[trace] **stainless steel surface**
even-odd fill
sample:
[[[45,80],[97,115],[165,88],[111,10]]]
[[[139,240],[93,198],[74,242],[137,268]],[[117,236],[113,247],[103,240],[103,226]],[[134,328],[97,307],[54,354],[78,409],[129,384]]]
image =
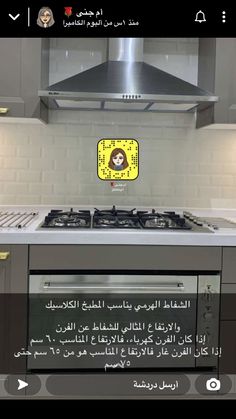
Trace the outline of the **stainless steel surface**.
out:
[[[122,275],[104,274],[90,274],[88,270],[88,274],[67,274],[57,275],[48,273],[44,275],[39,274],[34,274],[30,275],[30,293],[44,293],[48,292],[63,293],[95,293],[97,292],[106,293],[106,290],[109,294],[118,292],[125,293],[146,293],[150,292],[163,293],[172,293],[195,294],[197,291],[197,275],[153,275],[127,274]]]
[[[217,348],[219,343],[219,327],[220,305],[220,275],[199,275],[198,289],[199,297],[198,302],[197,325],[197,335],[205,335],[206,339],[205,345]],[[211,366],[213,367],[217,366],[218,358],[211,353],[207,356],[196,358],[196,367],[207,367]],[[197,347],[201,346],[198,343]]]
[[[214,229],[224,228],[228,228],[232,229],[236,228],[236,223],[232,221],[228,220],[224,218],[218,217],[199,217],[199,221],[200,220],[206,224]]]
[[[148,294],[147,298],[161,294],[167,295],[163,298],[176,294],[176,301],[179,297],[187,298],[196,303],[192,312],[191,323],[188,333],[196,337],[196,347],[193,343],[193,348],[201,348],[202,343],[201,339],[204,337],[205,341],[204,346],[217,348],[218,344],[219,320],[219,311],[220,275],[216,274],[206,275],[201,274],[189,275],[147,275],[131,274],[118,275],[110,274],[102,275],[90,274],[88,269],[88,273],[84,275],[65,274],[61,275],[55,274],[34,274],[30,275],[30,294],[34,294],[34,299],[38,293],[40,299],[42,294],[47,295],[66,294],[80,298],[84,301],[92,293],[106,294],[106,299],[113,299],[115,294],[143,294]],[[190,359],[178,359],[177,365],[173,365],[172,358],[164,361],[160,368],[172,367],[185,368],[189,367],[194,368],[216,368],[218,359],[210,350],[207,356],[197,356]],[[187,323],[186,312],[178,310],[177,319]],[[119,312],[116,316],[116,321],[123,317]],[[97,320],[99,321],[101,315],[97,312]],[[143,317],[143,321],[147,321],[144,312]],[[169,322],[168,312],[166,312],[166,318]],[[36,320],[30,317],[30,323]],[[58,364],[57,368],[66,368]],[[156,363],[150,365],[155,369]],[[144,371],[148,365],[143,366]],[[90,364],[89,369],[94,368]],[[212,297],[216,295],[216,300]]]
[[[129,61],[127,62],[143,61],[143,48],[144,38],[109,38],[109,43],[108,60],[111,61]]]
[[[120,285],[115,283],[114,282],[112,286],[91,284],[92,285],[78,285],[67,283],[54,283],[48,282],[43,284],[43,288],[47,290],[65,290],[72,289],[80,291],[85,291],[88,293],[95,293],[99,291],[103,292],[110,291],[114,293],[120,292],[131,293],[163,292],[175,292],[184,291],[184,283],[175,283],[171,284],[160,283],[157,285],[151,285],[149,284],[141,286],[142,285]]]
[[[192,110],[199,104],[203,108],[213,102],[217,102],[218,97],[211,93],[176,77],[144,62],[140,61],[143,53],[143,43],[141,38],[119,38],[110,40],[110,60],[67,79],[54,84],[43,90],[39,90],[39,95],[44,102],[53,109],[91,109],[129,111],[151,111],[155,112],[172,111],[180,112]]]
[[[228,228],[233,229],[231,228],[236,228],[236,223],[234,222],[221,217],[199,217],[189,212],[184,211],[183,214],[185,218],[195,225],[204,228],[209,228],[213,230],[217,230],[221,228]]]
[[[6,228],[15,227],[20,228],[28,226],[31,222],[34,219],[38,216],[38,212],[10,212],[6,211],[8,212],[0,212],[0,228]]]

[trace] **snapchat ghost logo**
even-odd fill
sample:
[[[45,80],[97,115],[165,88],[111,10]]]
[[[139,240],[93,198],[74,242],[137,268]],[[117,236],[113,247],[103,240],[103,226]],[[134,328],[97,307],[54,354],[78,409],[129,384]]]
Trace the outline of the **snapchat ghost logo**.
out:
[[[138,162],[139,160],[139,148],[137,140],[133,139],[101,139],[98,143],[97,149],[98,153],[98,165],[97,163],[98,171],[98,177],[102,180],[133,180],[137,179],[139,172]]]

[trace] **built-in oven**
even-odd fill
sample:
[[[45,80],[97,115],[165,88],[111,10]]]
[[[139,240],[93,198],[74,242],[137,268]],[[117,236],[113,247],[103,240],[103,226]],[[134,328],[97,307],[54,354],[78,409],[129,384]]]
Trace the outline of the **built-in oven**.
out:
[[[220,349],[218,345],[219,331],[219,312],[220,278],[219,272],[173,271],[162,272],[153,270],[136,271],[132,270],[67,270],[57,271],[56,270],[31,270],[29,280],[29,303],[27,369],[33,371],[111,371],[115,372],[171,370],[211,370],[217,368]]]

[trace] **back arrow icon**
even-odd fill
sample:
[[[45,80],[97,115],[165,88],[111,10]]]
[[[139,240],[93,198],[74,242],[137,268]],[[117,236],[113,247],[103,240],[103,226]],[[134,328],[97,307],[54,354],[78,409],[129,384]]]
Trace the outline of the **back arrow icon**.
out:
[[[18,379],[18,385],[19,383],[17,390],[20,390],[28,386],[29,384],[26,382],[22,380]]]
[[[10,14],[8,14],[10,18],[14,21],[17,19],[18,19],[19,15],[20,16],[19,12],[17,15],[13,16],[13,15],[9,13]]]

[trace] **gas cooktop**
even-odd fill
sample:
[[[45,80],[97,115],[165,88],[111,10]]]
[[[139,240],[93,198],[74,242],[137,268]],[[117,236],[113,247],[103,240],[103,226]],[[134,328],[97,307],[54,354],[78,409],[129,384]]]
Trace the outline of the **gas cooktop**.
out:
[[[143,229],[167,231],[173,230],[178,231],[210,232],[210,229],[201,222],[200,222],[198,218],[190,217],[188,212],[184,212],[180,215],[173,211],[165,211],[160,213],[154,209],[150,211],[140,211],[135,208],[130,210],[119,209],[114,206],[110,209],[99,209],[95,208],[93,213],[88,210],[75,210],[72,208],[68,211],[57,209],[53,209],[48,213],[40,227],[40,228],[59,229],[79,229],[83,228],[104,229]]]

